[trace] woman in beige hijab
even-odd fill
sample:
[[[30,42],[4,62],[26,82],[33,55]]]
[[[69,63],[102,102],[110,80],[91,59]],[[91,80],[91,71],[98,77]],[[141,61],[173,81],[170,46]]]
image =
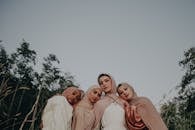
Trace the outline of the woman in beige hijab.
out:
[[[138,97],[135,92],[132,86],[131,86],[127,83],[120,83],[117,88],[117,91],[120,97],[129,103],[127,104],[125,104],[125,112],[126,122],[129,129],[130,130],[148,130],[146,129],[153,130],[168,130],[166,126],[161,118],[159,113],[157,111],[152,103],[148,98],[144,97]]]
[[[41,124],[42,130],[71,130],[72,115],[73,107],[76,104],[80,101],[81,95],[81,93],[79,89],[75,87],[67,87],[62,94],[59,94],[54,96],[49,99],[48,100],[43,112],[42,119],[42,126]]]
[[[123,106],[124,106],[123,103],[122,99],[119,98],[116,94],[116,86],[115,82],[112,77],[108,74],[100,74],[98,77],[98,82],[101,88],[105,94],[102,98],[102,99],[97,102],[94,107],[96,115],[96,121],[95,125],[100,127],[101,130],[126,130],[125,116],[125,112]]]
[[[87,91],[83,99],[79,102],[75,108],[74,112],[73,113],[72,130],[92,130],[94,129],[94,125],[96,118],[94,112],[94,105],[100,98],[102,93],[101,88],[97,85],[92,85]]]

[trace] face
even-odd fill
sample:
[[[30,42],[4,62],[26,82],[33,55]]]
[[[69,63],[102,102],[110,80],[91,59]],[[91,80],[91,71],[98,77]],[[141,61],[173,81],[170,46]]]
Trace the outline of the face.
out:
[[[81,100],[81,94],[80,90],[77,89],[77,88],[73,88],[75,89],[71,89],[73,90],[69,92],[71,93],[68,93],[66,97],[68,102],[72,105],[73,105],[77,103]]]
[[[132,98],[134,93],[133,92],[133,91],[130,87],[121,85],[118,89],[118,93],[121,98],[127,101],[131,100],[131,98]]]
[[[99,78],[99,84],[102,90],[106,93],[108,93],[112,91],[112,81],[110,77],[106,76],[103,76]]]
[[[88,95],[89,100],[93,105],[95,103],[100,99],[102,92],[100,88],[95,88],[91,90]]]

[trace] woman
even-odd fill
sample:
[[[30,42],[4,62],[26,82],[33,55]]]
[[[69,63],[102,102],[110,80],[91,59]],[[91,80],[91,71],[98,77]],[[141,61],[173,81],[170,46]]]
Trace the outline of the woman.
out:
[[[98,77],[98,82],[101,88],[105,94],[102,98],[102,99],[98,101],[95,105],[96,121],[95,125],[102,127],[99,129],[104,130],[126,130],[125,115],[125,113],[123,107],[124,106],[123,103],[122,99],[119,98],[116,94],[116,86],[115,82],[112,77],[108,74],[100,74]]]
[[[42,118],[42,122],[41,124],[42,130],[71,130],[71,126],[72,116],[73,106],[79,102],[81,97],[81,91],[77,88],[73,86],[74,87],[69,87],[64,90],[62,94],[59,94],[54,96],[49,99],[48,100],[43,112]]]
[[[157,111],[152,103],[148,98],[144,97],[138,97],[135,92],[133,88],[133,87],[126,83],[120,83],[117,88],[117,91],[120,97],[129,103],[125,105],[125,112],[126,122],[129,129],[130,130],[148,130],[146,129],[153,130],[167,130],[167,128],[160,116],[160,115]]]
[[[74,112],[73,113],[72,130],[92,130],[94,129],[94,125],[96,118],[94,112],[94,104],[100,99],[102,92],[99,86],[97,85],[92,85],[87,91],[83,99],[79,102],[75,108]]]

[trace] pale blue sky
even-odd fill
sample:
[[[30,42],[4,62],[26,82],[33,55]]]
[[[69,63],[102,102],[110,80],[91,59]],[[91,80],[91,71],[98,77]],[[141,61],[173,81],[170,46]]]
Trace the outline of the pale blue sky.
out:
[[[185,50],[195,45],[195,1],[191,0],[101,0],[14,0],[0,0],[0,40],[3,40],[4,47],[11,52],[16,48],[23,39],[31,43],[31,48],[36,50],[41,58],[51,53],[56,54],[61,62],[60,66],[64,72],[69,72],[74,75],[77,82],[85,91],[91,84],[97,84],[96,80],[99,73],[104,72],[110,73],[115,79],[117,83],[125,81],[129,83],[133,86],[139,95],[146,96],[150,98],[157,107],[164,94],[169,94],[173,96],[174,92],[169,93],[181,80],[183,73],[181,67],[177,64],[182,58]]]

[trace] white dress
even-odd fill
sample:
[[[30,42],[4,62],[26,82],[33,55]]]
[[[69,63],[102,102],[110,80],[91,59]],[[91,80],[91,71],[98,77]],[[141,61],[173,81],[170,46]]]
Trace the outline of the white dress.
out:
[[[43,126],[42,130],[71,130],[71,126],[72,112],[73,109],[71,105],[69,104],[64,96],[56,95],[58,96],[54,96],[48,100],[46,107],[44,109],[42,117],[43,125]]]
[[[118,103],[114,102],[115,103],[112,103],[106,108],[102,117],[101,124],[101,126],[102,130],[127,130],[125,120],[125,114],[124,110]]]

